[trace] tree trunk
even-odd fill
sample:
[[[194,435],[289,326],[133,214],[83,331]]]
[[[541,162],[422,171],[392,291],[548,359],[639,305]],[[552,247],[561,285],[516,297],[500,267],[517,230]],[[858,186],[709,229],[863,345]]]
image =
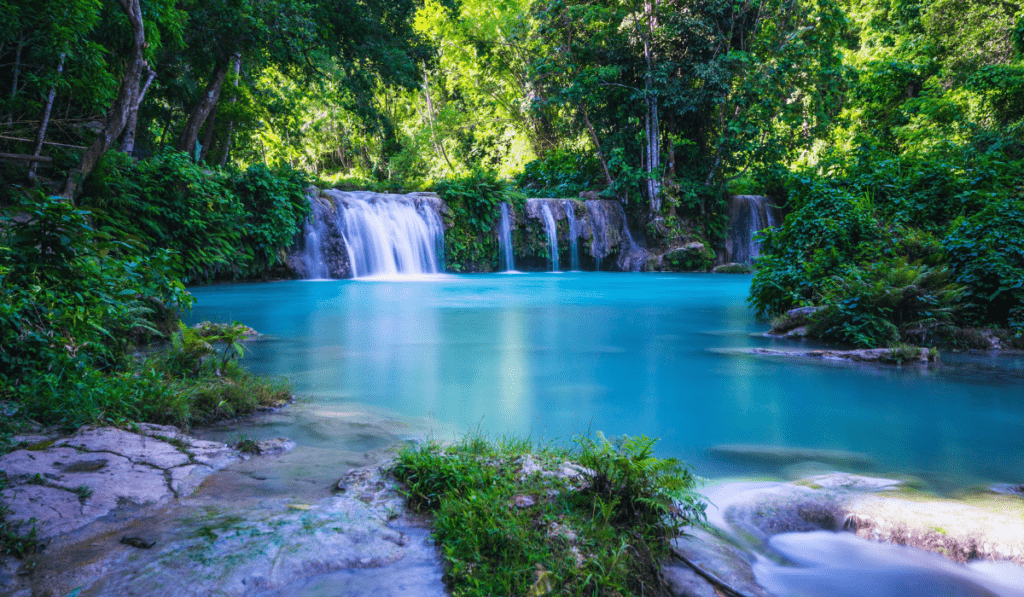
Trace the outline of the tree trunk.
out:
[[[654,62],[652,40],[657,24],[655,12],[656,0],[650,0],[644,3],[644,10],[647,16],[647,30],[644,34],[644,53],[646,62],[645,85],[645,97],[647,105],[646,122],[646,170],[648,177],[646,186],[651,212],[656,212],[661,210],[660,183],[658,176],[661,158],[660,153],[660,131],[658,119],[658,98],[654,86],[653,68]]]
[[[85,152],[77,166],[69,172],[62,194],[66,199],[73,200],[85,178],[89,175],[105,152],[114,144],[123,131],[127,123],[132,101],[139,93],[138,88],[142,73],[146,66],[143,51],[147,47],[140,0],[117,0],[127,16],[132,30],[131,52],[117,97],[108,112],[104,128]]]
[[[37,135],[36,141],[32,155],[38,157],[44,143],[56,92],[56,79],[51,86],[49,91]],[[32,161],[28,171],[28,180],[33,184],[35,183],[36,171],[39,161]],[[57,69],[57,77],[59,78],[63,71],[66,53],[61,52]]]
[[[16,52],[13,73],[11,96],[11,100],[16,99],[18,82],[20,71],[20,64],[24,42],[24,35],[19,40]]]
[[[202,145],[200,161],[205,163],[208,155],[210,147],[213,141],[213,135],[216,124],[216,120],[219,104],[215,105],[209,117]]]
[[[150,85],[156,76],[156,72],[148,68],[145,75],[145,80],[138,92],[133,98],[121,146],[121,152],[131,155],[134,150],[139,108],[144,99]]]
[[[205,121],[218,102],[222,86],[230,65],[228,61],[217,65],[203,93],[202,97],[191,112],[176,147],[180,151],[188,152],[190,155],[194,153],[199,133]]]
[[[444,148],[443,144],[439,143],[435,131],[433,111],[433,104],[429,88],[429,80],[425,65],[424,66],[424,91],[426,102],[426,107],[427,117],[430,128],[432,141],[436,152],[443,157],[449,168],[450,172],[454,175],[455,171]]]
[[[233,136],[233,128],[234,122],[229,120],[227,128],[227,133],[223,150],[220,160],[220,167],[225,167],[229,157]],[[236,53],[233,59],[234,87],[237,89],[239,81],[241,55]],[[235,103],[237,99],[237,93],[231,99],[231,104]]]
[[[614,185],[614,181],[610,174],[607,164],[607,162],[603,154],[600,143],[595,130],[591,123],[585,110],[581,104],[579,108],[583,117],[586,126],[595,145],[595,149],[605,175],[607,184],[610,187]]]

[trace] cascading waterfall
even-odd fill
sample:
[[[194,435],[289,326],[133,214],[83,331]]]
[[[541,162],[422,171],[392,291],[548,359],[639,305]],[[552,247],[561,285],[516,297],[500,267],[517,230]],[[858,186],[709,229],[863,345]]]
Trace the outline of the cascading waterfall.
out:
[[[730,228],[726,243],[730,261],[742,263],[751,263],[759,256],[760,248],[760,243],[754,241],[753,236],[763,229],[777,225],[777,219],[768,197],[752,195],[738,195],[732,197],[730,208]]]
[[[436,273],[443,270],[442,262],[444,229],[439,214],[440,200],[428,194],[390,195],[365,192],[346,192],[331,190],[324,192],[331,202],[326,205],[318,198],[313,198],[313,218],[305,224],[301,256],[305,278],[356,277]]]
[[[557,229],[555,221],[549,206],[546,202],[541,205],[541,210],[544,222],[546,232],[548,237],[551,256],[551,271],[555,272],[559,271],[559,257],[558,252]]]
[[[324,279],[329,277],[328,269],[324,257],[323,244],[328,235],[327,224],[327,217],[330,212],[318,202],[313,200],[312,218],[306,221],[303,227],[303,234],[305,249],[302,254],[302,261],[305,267],[307,279]]]
[[[596,269],[600,272],[601,260],[614,252],[618,248],[617,266],[622,271],[639,271],[646,261],[648,255],[646,250],[635,242],[629,230],[625,213],[619,201],[605,200],[586,200],[586,206],[590,217],[591,239],[591,252],[596,262]]]
[[[577,239],[578,233],[577,222],[575,216],[572,201],[566,200],[563,203],[568,222],[571,253],[571,271],[579,271],[579,260]]]
[[[501,217],[499,231],[499,262],[504,264],[504,271],[515,271],[514,262],[513,247],[511,235],[511,219],[508,204],[502,201],[500,208],[501,208]]]

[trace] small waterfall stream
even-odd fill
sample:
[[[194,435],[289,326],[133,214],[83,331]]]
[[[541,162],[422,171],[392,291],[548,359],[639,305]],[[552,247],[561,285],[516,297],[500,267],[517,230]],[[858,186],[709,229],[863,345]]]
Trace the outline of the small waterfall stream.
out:
[[[551,256],[551,271],[555,272],[559,271],[559,257],[558,252],[557,229],[555,221],[549,205],[546,202],[541,204],[541,210],[543,217],[546,232],[548,237]]]
[[[329,190],[324,193],[329,200],[324,202],[323,197],[312,198],[313,216],[304,226],[300,258],[306,279],[379,276],[437,273],[443,271],[444,229],[439,214],[440,200],[429,194],[390,195],[366,192],[348,192]]]
[[[504,271],[515,271],[512,239],[511,236],[511,221],[509,207],[506,202],[501,202],[501,216],[498,239],[499,243],[499,264],[504,265]]]
[[[732,197],[730,201],[730,227],[726,243],[726,249],[729,257],[729,261],[741,263],[751,263],[760,255],[760,243],[754,241],[753,237],[758,232],[766,228],[778,225],[778,220],[768,197],[753,195],[738,195]]]
[[[569,235],[571,251],[571,271],[579,271],[579,259],[577,238],[578,236],[578,229],[572,202],[566,199],[563,203],[567,218],[569,229]]]

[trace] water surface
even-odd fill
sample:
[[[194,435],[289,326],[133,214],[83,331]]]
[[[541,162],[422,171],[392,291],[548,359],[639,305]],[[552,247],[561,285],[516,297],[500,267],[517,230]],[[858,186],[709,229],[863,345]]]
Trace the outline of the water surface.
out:
[[[775,473],[788,462],[728,458],[710,450],[725,443],[851,451],[870,457],[874,472],[913,474],[944,490],[979,483],[1024,481],[1024,358],[1017,356],[944,354],[941,366],[887,367],[748,355],[741,350],[756,347],[800,347],[800,343],[759,337],[768,327],[756,321],[745,302],[751,276],[575,273],[549,274],[446,276],[413,279],[302,281],[224,285],[191,289],[199,301],[191,319],[246,323],[267,336],[250,346],[246,364],[261,373],[289,375],[301,400],[287,425],[266,428],[259,435],[285,434],[305,446],[359,450],[339,443],[375,440],[333,435],[330,420],[355,411],[403,421],[438,434],[479,429],[491,435],[509,433],[563,441],[588,430],[659,437],[658,453],[687,460],[704,476]]]

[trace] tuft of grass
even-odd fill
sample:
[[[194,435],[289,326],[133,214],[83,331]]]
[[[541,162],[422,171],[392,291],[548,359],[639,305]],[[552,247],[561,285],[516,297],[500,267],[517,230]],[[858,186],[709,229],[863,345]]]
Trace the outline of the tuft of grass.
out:
[[[653,457],[654,440],[643,436],[614,439],[578,437],[573,448],[538,447],[526,440],[502,438],[493,442],[475,433],[448,447],[431,443],[401,451],[391,472],[402,483],[411,508],[434,515],[435,534],[447,564],[446,580],[454,596],[555,594],[596,595],[661,594],[664,590],[659,564],[668,554],[671,540],[689,524],[703,522],[705,503],[695,491],[697,480],[678,460]]]
[[[256,441],[250,438],[243,437],[238,439],[234,446],[238,451],[245,454],[258,455],[261,453],[261,449]]]

